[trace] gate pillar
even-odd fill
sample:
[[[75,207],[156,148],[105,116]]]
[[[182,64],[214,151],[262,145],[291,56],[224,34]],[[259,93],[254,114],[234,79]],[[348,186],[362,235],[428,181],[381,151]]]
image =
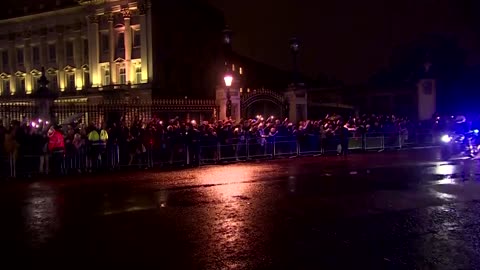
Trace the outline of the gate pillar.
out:
[[[240,121],[241,117],[240,104],[241,104],[240,97],[240,93],[238,88],[234,87],[229,88],[228,90],[224,87],[217,87],[216,92],[216,105],[219,106],[219,120],[227,120],[226,112],[227,110],[227,90],[229,93],[232,106],[231,113],[231,119],[237,123]]]
[[[295,88],[291,87],[286,91],[285,96],[289,105],[288,107],[289,109],[288,115],[291,122],[296,123],[299,121],[307,120],[308,115],[307,102],[307,93],[306,89]]]

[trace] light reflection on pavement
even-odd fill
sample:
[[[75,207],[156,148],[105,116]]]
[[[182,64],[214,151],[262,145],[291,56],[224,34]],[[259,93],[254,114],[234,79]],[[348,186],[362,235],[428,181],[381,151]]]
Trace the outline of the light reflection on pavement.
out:
[[[117,174],[109,176],[34,182],[2,183],[0,191],[0,206],[4,217],[0,225],[0,244],[7,258],[24,257],[18,266],[61,265],[65,262],[78,261],[78,266],[86,265],[133,267],[140,269],[152,266],[165,269],[259,269],[364,268],[460,268],[467,269],[479,263],[480,229],[480,202],[479,161],[462,160],[449,162],[438,162],[436,152],[401,151],[388,153],[356,155],[347,158],[329,157],[294,159],[204,167],[179,171],[162,172],[154,171]]]

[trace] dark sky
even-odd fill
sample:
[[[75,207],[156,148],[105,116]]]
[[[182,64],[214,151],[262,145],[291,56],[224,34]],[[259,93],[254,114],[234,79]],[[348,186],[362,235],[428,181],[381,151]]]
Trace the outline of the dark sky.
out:
[[[439,33],[457,39],[461,47],[466,50],[470,64],[479,64],[480,44],[478,35],[475,31],[477,12],[473,12],[472,0],[336,0],[332,1],[308,0],[208,0],[215,6],[224,11],[227,22],[235,33],[234,40],[234,49],[245,55],[284,69],[291,68],[291,58],[288,48],[288,39],[295,35],[303,42],[300,63],[302,71],[314,76],[320,73],[351,83],[363,83],[376,71],[387,66],[393,49],[415,41],[427,33]]]

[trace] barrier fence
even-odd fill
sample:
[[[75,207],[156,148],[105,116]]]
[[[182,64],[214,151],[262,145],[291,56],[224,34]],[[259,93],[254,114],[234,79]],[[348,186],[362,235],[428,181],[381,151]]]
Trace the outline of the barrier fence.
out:
[[[132,150],[129,146],[113,144],[98,152],[93,153],[85,146],[76,151],[63,154],[27,155],[20,154],[0,155],[0,178],[19,177],[30,177],[43,174],[56,175],[68,175],[88,173],[98,171],[105,171],[127,169],[143,169],[166,166],[195,166],[240,161],[322,155],[341,152],[341,139],[334,137],[329,138],[316,135],[255,138],[241,138],[228,143],[220,143],[213,140],[197,141],[189,144],[179,143],[142,146],[141,148]],[[348,138],[348,151],[381,151],[391,149],[399,149],[420,146],[432,146],[436,144],[436,135],[430,133],[426,134],[418,134],[414,137],[407,138],[404,134],[387,134],[380,136],[374,135]]]

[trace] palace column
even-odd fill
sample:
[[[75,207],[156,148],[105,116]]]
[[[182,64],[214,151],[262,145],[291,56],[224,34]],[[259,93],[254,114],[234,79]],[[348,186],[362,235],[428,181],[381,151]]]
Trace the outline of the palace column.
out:
[[[47,30],[46,28],[42,28],[40,31],[40,48],[39,46],[40,54],[40,61],[41,67],[49,68],[47,66],[48,60],[47,49],[48,51],[47,36]]]
[[[118,79],[117,70],[115,64],[115,55],[116,47],[114,25],[114,14],[112,13],[108,13],[110,14],[107,14],[108,27],[109,31],[109,54],[110,76],[110,84],[117,84],[118,82],[117,77]]]
[[[153,43],[152,34],[153,30],[152,23],[152,7],[151,0],[145,0],[146,6],[146,20],[148,28],[147,30],[147,34],[148,36],[147,40],[148,60],[149,58],[148,65],[148,77],[150,82],[154,81],[153,80]]]
[[[33,77],[31,73],[30,73],[32,69],[31,56],[31,46],[30,48],[31,40],[31,31],[27,30],[24,33],[24,48],[23,50],[24,56],[25,78],[25,94],[30,94],[32,93],[33,83]]]
[[[148,24],[147,15],[149,8],[150,10],[150,6],[148,3],[144,3],[139,6],[140,24],[141,46],[141,66],[142,74],[141,83],[145,83],[149,82],[149,65],[152,59],[148,57],[150,45],[149,43],[148,34],[149,29],[151,29],[150,25]]]
[[[16,88],[16,77],[14,73],[16,72],[15,67],[16,63],[15,52],[15,34],[11,33],[9,36],[8,53],[9,59],[10,79],[10,95],[15,93],[17,89]]]
[[[132,37],[131,22],[131,18],[132,12],[128,9],[122,9],[122,14],[124,18],[124,24],[125,30],[124,34],[125,48],[125,72],[127,84],[129,84],[132,82],[131,73],[132,75],[131,68],[131,64],[132,42]]]
[[[58,75],[57,79],[59,83],[60,87],[60,91],[64,92],[67,84],[66,81],[66,73],[64,69],[66,65],[65,52],[65,48],[64,37],[63,33],[64,29],[63,26],[57,26],[56,29],[57,33],[56,52],[58,68]]]
[[[99,67],[99,58],[100,60],[99,53],[99,17],[96,15],[92,15],[88,17],[89,22],[88,27],[88,36],[89,58],[89,65],[92,84],[93,87],[100,87],[101,83],[101,77]]]
[[[75,29],[74,46],[74,64],[76,68],[75,71],[75,82],[76,90],[82,90],[85,86],[85,85],[82,66],[82,47],[81,30],[82,28],[81,24],[77,24]]]

